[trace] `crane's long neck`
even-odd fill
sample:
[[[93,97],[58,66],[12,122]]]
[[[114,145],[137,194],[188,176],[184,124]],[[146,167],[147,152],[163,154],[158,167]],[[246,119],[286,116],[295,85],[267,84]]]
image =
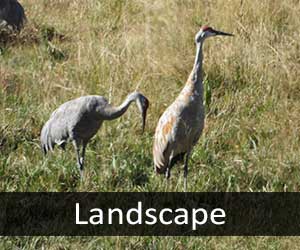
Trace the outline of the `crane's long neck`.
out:
[[[107,106],[105,110],[105,119],[110,120],[116,119],[123,115],[127,110],[131,103],[136,100],[137,97],[133,94],[130,94],[125,100],[122,104],[116,107],[114,107],[110,105]]]
[[[203,78],[202,73],[203,55],[202,50],[203,42],[199,42],[201,43],[197,43],[196,48],[196,53],[194,65],[188,81],[188,84],[190,84],[194,85],[196,91],[202,91],[203,88],[202,83]]]

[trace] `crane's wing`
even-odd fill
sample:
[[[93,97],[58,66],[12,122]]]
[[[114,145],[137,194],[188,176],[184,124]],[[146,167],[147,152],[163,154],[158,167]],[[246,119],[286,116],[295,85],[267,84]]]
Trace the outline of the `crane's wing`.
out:
[[[154,140],[153,150],[153,154],[154,164],[156,169],[159,173],[165,171],[166,167],[168,167],[170,158],[172,151],[174,152],[175,148],[174,149],[175,143],[175,133],[177,126],[177,118],[171,105],[164,113],[159,120],[156,130]]]
[[[201,120],[201,117],[197,118],[197,116],[193,115],[194,110],[190,110],[190,106],[180,99],[178,99],[173,102],[161,117],[158,123],[156,130],[154,141],[153,152],[154,163],[157,173],[163,173],[167,166],[171,168],[177,161],[183,160],[184,156],[198,139],[200,134],[196,131],[200,130],[203,127],[199,121]],[[199,123],[199,129],[196,129],[194,125]]]
[[[49,150],[53,150],[55,144],[60,146],[64,146],[70,139],[77,139],[74,137],[79,136],[88,137],[95,133],[97,128],[94,129],[94,131],[90,131],[93,121],[97,115],[97,108],[101,107],[106,105],[107,101],[104,97],[100,96],[84,96],[67,102],[63,104],[52,113],[49,120],[47,121],[42,129],[40,139],[42,148],[46,154]],[[85,133],[85,135],[80,135],[80,133]],[[77,131],[77,135],[73,134]]]
[[[52,113],[50,118],[45,124],[42,129],[40,139],[42,148],[45,154],[50,150],[52,151],[54,147],[55,144],[62,145],[64,145],[67,141],[69,137],[68,132],[68,123],[67,121],[69,116],[67,110],[68,112],[68,106],[66,102]]]

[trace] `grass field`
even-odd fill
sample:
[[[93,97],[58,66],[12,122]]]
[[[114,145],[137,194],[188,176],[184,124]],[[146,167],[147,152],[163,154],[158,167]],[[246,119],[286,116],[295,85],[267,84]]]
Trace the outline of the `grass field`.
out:
[[[221,37],[207,40],[204,46],[206,124],[204,133],[191,156],[188,191],[300,191],[300,87],[299,83],[300,65],[300,2],[296,0],[255,0],[251,1],[235,0],[213,0],[209,1],[187,0],[146,1],[90,0],[22,0],[29,21],[14,44],[0,44],[0,191],[183,191],[183,171],[179,166],[174,169],[168,187],[162,177],[153,174],[152,157],[152,144],[155,127],[159,117],[181,90],[192,68],[195,51],[194,36],[202,24],[208,24],[215,28],[236,34],[233,38]],[[87,148],[85,181],[80,184],[73,147],[69,145],[66,152],[57,150],[46,158],[42,154],[39,144],[39,135],[42,126],[56,107],[68,100],[82,95],[95,94],[103,95],[116,105],[122,102],[128,93],[137,89],[145,94],[151,103],[148,115],[146,132],[141,136],[140,117],[136,107],[132,107],[122,118],[105,124]],[[153,238],[127,237],[105,238],[30,237],[26,238],[7,238],[0,242],[0,248],[13,249],[109,249],[228,249],[296,249],[299,245],[299,238],[259,238],[224,237],[187,238],[175,237]],[[45,40],[55,33],[50,43]]]

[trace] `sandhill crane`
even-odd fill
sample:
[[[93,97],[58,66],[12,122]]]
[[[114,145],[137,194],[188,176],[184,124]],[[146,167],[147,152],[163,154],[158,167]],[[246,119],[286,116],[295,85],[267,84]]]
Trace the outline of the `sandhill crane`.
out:
[[[184,161],[184,191],[186,191],[187,187],[188,162],[191,151],[199,139],[203,129],[205,114],[203,102],[203,86],[202,65],[203,57],[202,50],[203,44],[206,38],[219,35],[228,36],[233,36],[231,34],[215,30],[207,26],[202,26],[195,37],[196,47],[196,55],[194,65],[191,73],[184,87],[177,98],[175,100],[165,111],[160,118],[156,130],[154,139],[153,152],[154,166],[156,173],[165,174],[167,180],[170,176],[170,169],[179,161]]]
[[[136,102],[138,108],[142,115],[142,131],[144,131],[147,110],[149,103],[148,99],[139,92],[134,92],[129,94],[123,103],[117,107],[112,106],[104,97],[95,95],[87,96],[83,96],[69,101],[63,104],[52,113],[50,119],[45,124],[42,129],[40,139],[42,148],[45,154],[50,150],[52,151],[56,143],[65,150],[65,146],[68,141],[72,141],[75,149],[76,150],[77,164],[80,171],[81,179],[83,176],[83,172],[86,146],[89,141],[97,132],[105,120],[113,120],[123,115],[126,111],[132,102]],[[82,150],[80,154],[80,147],[82,147]]]
[[[26,18],[23,7],[22,6],[17,0],[0,0],[0,28],[4,28],[9,27],[12,29],[20,30],[23,26],[24,22]]]

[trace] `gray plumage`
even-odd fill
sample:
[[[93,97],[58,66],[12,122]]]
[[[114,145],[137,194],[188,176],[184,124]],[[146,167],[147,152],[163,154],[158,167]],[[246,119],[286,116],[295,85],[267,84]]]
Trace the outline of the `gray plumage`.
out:
[[[25,13],[23,8],[21,4],[16,0],[0,0],[0,28],[3,27],[9,26],[13,29],[20,30],[23,26],[26,19]]]
[[[157,126],[154,139],[153,152],[154,168],[157,173],[164,174],[169,178],[171,169],[176,162],[184,160],[184,192],[187,188],[187,184],[188,162],[191,151],[198,141],[202,133],[205,115],[203,102],[202,63],[203,59],[202,50],[204,40],[209,37],[219,35],[232,35],[230,34],[214,30],[207,26],[203,26],[196,35],[195,39],[197,50],[193,69],[184,87],[176,99],[166,110],[160,118]]]
[[[42,129],[40,138],[41,142],[41,146],[45,154],[49,151],[54,149],[54,145],[58,145],[64,149],[66,144],[70,141],[72,141],[76,151],[77,161],[78,166],[82,175],[84,164],[85,150],[88,142],[97,132],[105,120],[112,120],[117,118],[124,114],[132,102],[136,102],[139,110],[142,114],[142,125],[144,130],[146,115],[149,103],[147,98],[138,92],[133,92],[127,96],[126,100],[119,106],[117,107],[112,106],[104,97],[95,95],[79,97],[79,98],[71,100],[63,104],[52,113],[50,119],[45,124]],[[82,147],[82,151],[80,154],[80,147]]]

